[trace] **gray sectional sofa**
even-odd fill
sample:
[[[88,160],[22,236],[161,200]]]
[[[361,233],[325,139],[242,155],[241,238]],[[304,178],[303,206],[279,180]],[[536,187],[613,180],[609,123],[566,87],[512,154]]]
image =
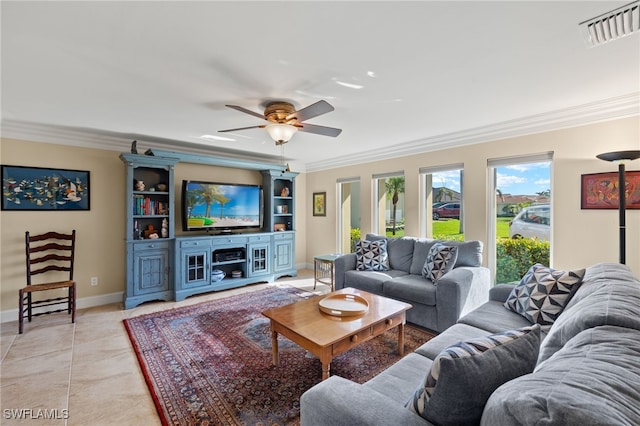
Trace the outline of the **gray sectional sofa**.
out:
[[[483,245],[481,241],[471,241],[463,242],[405,237],[401,238],[389,238],[368,234],[364,240],[371,241],[386,240],[389,265],[389,270],[383,271],[356,270],[356,253],[344,255],[335,260],[335,289],[351,287],[409,303],[413,306],[407,313],[407,321],[437,332],[443,331],[456,322],[462,316],[488,300],[490,284],[490,274],[488,269],[482,266],[482,253]],[[457,247],[457,259],[454,267],[437,281],[437,285],[422,277],[422,271],[429,251],[436,242]]]
[[[640,282],[625,265],[601,263],[587,268],[581,284],[552,325],[543,327],[540,346],[532,346],[528,353],[515,354],[517,359],[534,354],[533,372],[509,380],[490,393],[480,408],[478,423],[488,426],[503,425],[640,425]],[[335,375],[308,390],[301,396],[301,422],[302,426],[321,425],[415,425],[447,424],[447,408],[453,416],[468,403],[461,392],[444,395],[445,412],[444,421],[432,423],[405,407],[422,383],[439,353],[458,342],[532,325],[525,317],[506,308],[504,303],[514,286],[502,284],[492,288],[489,301],[460,319],[457,323],[364,384],[357,384]],[[485,369],[482,376],[489,379],[508,367],[508,362]],[[476,385],[481,388],[484,380],[479,380]]]

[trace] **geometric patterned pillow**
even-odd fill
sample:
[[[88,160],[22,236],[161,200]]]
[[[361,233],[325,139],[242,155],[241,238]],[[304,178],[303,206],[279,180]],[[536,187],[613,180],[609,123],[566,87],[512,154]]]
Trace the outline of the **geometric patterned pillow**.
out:
[[[447,246],[440,243],[435,243],[430,249],[424,264],[422,271],[423,278],[430,280],[435,285],[442,276],[454,268],[458,255],[458,248],[455,246]]]
[[[404,406],[432,423],[440,425],[479,424],[486,403],[492,393],[501,385],[515,378],[532,372],[536,364],[540,342],[540,326],[536,324],[532,326],[473,339],[455,344],[442,351],[435,359],[425,379]]]
[[[541,325],[551,325],[556,320],[580,285],[585,273],[585,269],[567,272],[550,268],[540,264],[535,264],[526,273],[519,284],[515,286],[504,304],[505,307],[527,318],[532,324],[537,323]]]
[[[389,269],[389,262],[387,250],[387,239],[373,241],[357,240],[355,244],[356,248],[356,269],[361,271],[365,270],[376,271],[385,271]]]

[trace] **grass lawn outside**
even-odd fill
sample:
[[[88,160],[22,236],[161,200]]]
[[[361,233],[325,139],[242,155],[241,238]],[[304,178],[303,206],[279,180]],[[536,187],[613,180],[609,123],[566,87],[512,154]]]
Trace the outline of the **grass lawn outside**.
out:
[[[437,221],[433,221],[433,231],[431,235],[457,237],[461,238],[465,235],[460,233],[460,223],[459,219],[442,219]],[[497,217],[497,238],[509,238],[509,223],[512,218],[506,217]],[[389,237],[394,237],[399,238],[405,236],[405,232],[404,229],[398,229],[394,236],[391,231],[387,231],[386,235]]]
[[[463,237],[463,234],[459,233],[460,227],[460,221],[457,219],[441,219],[433,222],[433,235],[443,235],[455,237]],[[509,238],[509,223],[512,218],[504,217],[497,217],[497,238]]]

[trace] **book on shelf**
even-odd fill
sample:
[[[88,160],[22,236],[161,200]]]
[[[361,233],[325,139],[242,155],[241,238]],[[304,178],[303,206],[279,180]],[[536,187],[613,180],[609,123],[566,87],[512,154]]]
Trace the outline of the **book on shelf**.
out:
[[[168,214],[168,203],[161,201],[152,199],[148,197],[140,196],[134,197],[133,214],[136,215],[164,215]]]

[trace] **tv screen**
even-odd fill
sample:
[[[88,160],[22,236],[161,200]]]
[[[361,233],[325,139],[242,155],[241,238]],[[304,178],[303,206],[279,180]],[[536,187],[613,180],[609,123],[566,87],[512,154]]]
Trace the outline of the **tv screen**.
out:
[[[196,230],[212,230],[223,231],[242,228],[260,228],[262,224],[262,190],[260,186],[253,185],[191,181],[183,181],[182,196],[183,218],[183,230],[187,231]]]

